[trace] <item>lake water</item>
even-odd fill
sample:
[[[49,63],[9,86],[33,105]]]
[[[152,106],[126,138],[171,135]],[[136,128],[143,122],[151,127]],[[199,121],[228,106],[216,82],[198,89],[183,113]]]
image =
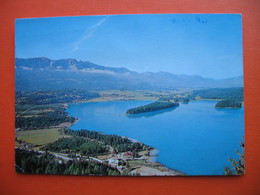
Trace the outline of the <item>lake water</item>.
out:
[[[106,134],[114,134],[124,136],[138,140],[159,150],[157,161],[165,165],[170,168],[183,172],[189,175],[222,175],[226,166],[231,166],[228,157],[236,158],[235,149],[239,149],[244,133],[244,108],[238,109],[215,109],[216,101],[196,101],[185,104],[180,104],[180,106],[174,109],[169,109],[162,111],[132,115],[131,117],[124,115],[127,109],[150,103],[150,101],[112,101],[110,102],[97,102],[74,104],[70,104],[67,111],[70,115],[80,119],[70,128],[74,130],[84,129],[100,131]]]

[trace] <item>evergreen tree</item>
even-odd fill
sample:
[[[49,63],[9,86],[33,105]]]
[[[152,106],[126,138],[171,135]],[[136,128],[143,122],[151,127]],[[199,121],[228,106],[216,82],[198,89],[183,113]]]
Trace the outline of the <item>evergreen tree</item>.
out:
[[[245,159],[244,152],[244,143],[241,143],[240,146],[242,151],[240,153],[237,149],[236,152],[237,153],[239,157],[236,161],[236,159],[229,158],[230,163],[231,161],[232,169],[228,168],[230,167],[225,167],[225,171],[224,169],[225,175],[243,175],[245,172],[245,166],[244,157]]]

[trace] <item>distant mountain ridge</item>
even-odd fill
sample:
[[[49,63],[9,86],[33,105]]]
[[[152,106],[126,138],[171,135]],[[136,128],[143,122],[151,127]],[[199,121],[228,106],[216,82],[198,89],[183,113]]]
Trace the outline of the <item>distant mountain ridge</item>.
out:
[[[138,73],[122,67],[120,68],[102,66],[86,61],[80,61],[73,59],[67,59],[53,60],[43,57],[38,58],[27,58],[29,59],[16,58],[15,66],[16,68],[16,90],[20,91],[21,90],[29,91],[34,90],[46,90],[66,88],[71,88],[91,90],[107,90],[115,89],[119,90],[123,89],[136,90],[169,90],[177,88],[217,88],[239,87],[243,86],[243,76],[217,80],[196,76],[180,75],[164,72],[155,72],[157,73],[150,72]]]
[[[63,71],[67,71],[78,72],[76,71],[84,72],[105,73],[109,73],[116,72],[121,73],[125,72],[129,72],[129,70],[125,68],[118,68],[101,66],[87,61],[83,62],[84,61],[79,61],[75,59],[68,59],[52,60],[45,57],[40,57],[38,58],[27,58],[29,59],[16,58],[16,67],[19,68],[27,70],[44,70]]]

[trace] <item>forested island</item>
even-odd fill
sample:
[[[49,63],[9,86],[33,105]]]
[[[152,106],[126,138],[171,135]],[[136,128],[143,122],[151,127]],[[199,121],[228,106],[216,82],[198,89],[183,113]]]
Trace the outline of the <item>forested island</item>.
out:
[[[119,99],[124,98],[133,99],[136,94],[137,97],[151,98],[150,93],[141,93],[137,92],[133,95],[132,93],[121,91],[119,95],[109,91],[100,93],[81,90],[69,90],[40,91],[35,91],[27,92],[21,91],[16,93],[16,113],[15,164],[17,173],[42,174],[96,175],[141,175],[145,174],[154,175],[183,175],[183,173],[169,169],[163,165],[157,162],[148,160],[155,157],[152,151],[155,149],[140,142],[124,137],[116,135],[107,135],[97,131],[83,129],[76,131],[68,129],[77,119],[69,115],[66,111],[69,103],[105,100],[102,98],[113,100],[113,98]],[[158,94],[154,95],[151,91],[153,98],[157,98]],[[149,97],[144,96],[149,94]]]
[[[219,101],[215,106],[217,108],[241,108],[242,104],[243,103],[232,100],[221,100],[223,101]]]
[[[170,108],[179,106],[179,103],[172,102],[170,101],[157,101],[146,105],[133,108],[127,110],[126,113],[128,115],[137,114],[141,113],[157,111]]]
[[[193,105],[193,101],[208,100],[218,102],[215,106],[210,102],[210,106],[218,112],[218,108],[241,108],[243,104],[243,80],[242,76],[236,78],[215,80],[198,76],[179,75],[165,72],[148,72],[138,73],[123,67],[119,68],[109,67],[73,59],[66,59],[54,60],[43,57],[26,59],[16,58],[16,71],[15,134],[15,165],[17,173],[40,174],[96,175],[98,176],[117,175],[185,175],[180,172],[168,168],[156,161],[156,148],[124,136],[103,134],[102,131],[109,133],[114,131],[106,131],[111,127],[105,126],[100,129],[85,129],[74,131],[69,128],[80,119],[69,115],[67,111],[70,103],[96,102],[120,101],[120,104],[129,101],[144,101],[154,102],[149,104],[125,110],[127,117],[131,118],[147,116],[152,117],[172,110],[180,105],[180,109]],[[134,130],[150,138],[156,135],[157,129],[153,132],[148,128],[149,133],[145,134],[146,126],[136,126]],[[115,129],[125,135],[126,130],[110,117]],[[172,121],[174,125],[168,128],[181,129],[176,121]],[[165,150],[168,159],[174,158],[172,153]],[[167,145],[167,149],[171,148],[179,152],[179,148],[169,147],[172,145]],[[102,107],[99,112],[107,114]],[[174,139],[178,139],[174,133],[166,136],[175,136]],[[102,123],[103,117],[96,122]],[[200,114],[200,106],[196,107]],[[120,117],[126,117],[119,112]],[[233,171],[227,169],[228,174]],[[179,161],[181,159],[172,159]]]
[[[193,90],[190,96],[191,99],[199,99],[197,98],[203,99],[222,100],[227,99],[231,99],[237,101],[243,101],[243,87],[237,87],[235,88],[214,88],[199,90]]]
[[[215,108],[240,108],[242,107],[242,103],[244,99],[243,91],[243,87],[239,87],[237,88],[215,88],[204,90],[197,90],[193,91],[191,96],[189,97],[192,99],[207,99],[218,100],[218,101],[215,106]]]
[[[241,108],[243,99],[243,88],[233,88],[229,89],[206,89],[202,90],[180,89],[173,91],[137,91],[123,90],[91,91],[71,89],[42,91],[20,91],[16,93],[16,118],[15,122],[16,132],[16,169],[18,173],[59,174],[82,175],[143,175],[149,173],[149,175],[183,175],[183,173],[169,169],[158,162],[150,161],[154,156],[153,152],[154,148],[143,143],[129,139],[129,138],[116,135],[108,135],[101,133],[102,129],[95,130],[88,130],[84,129],[75,131],[69,129],[71,125],[77,121],[77,118],[70,116],[66,111],[69,103],[74,103],[102,101],[122,101],[145,100],[154,101],[153,103],[133,108],[126,111],[127,115],[157,111],[177,107],[182,104],[198,100],[217,100],[216,108]]]

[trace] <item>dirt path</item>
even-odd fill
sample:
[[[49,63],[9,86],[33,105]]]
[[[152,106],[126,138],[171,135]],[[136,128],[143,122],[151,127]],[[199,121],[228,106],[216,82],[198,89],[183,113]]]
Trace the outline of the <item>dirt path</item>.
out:
[[[21,113],[15,116],[18,117],[23,114],[30,110],[31,109],[37,106],[34,106],[36,105],[32,106],[27,109]]]

